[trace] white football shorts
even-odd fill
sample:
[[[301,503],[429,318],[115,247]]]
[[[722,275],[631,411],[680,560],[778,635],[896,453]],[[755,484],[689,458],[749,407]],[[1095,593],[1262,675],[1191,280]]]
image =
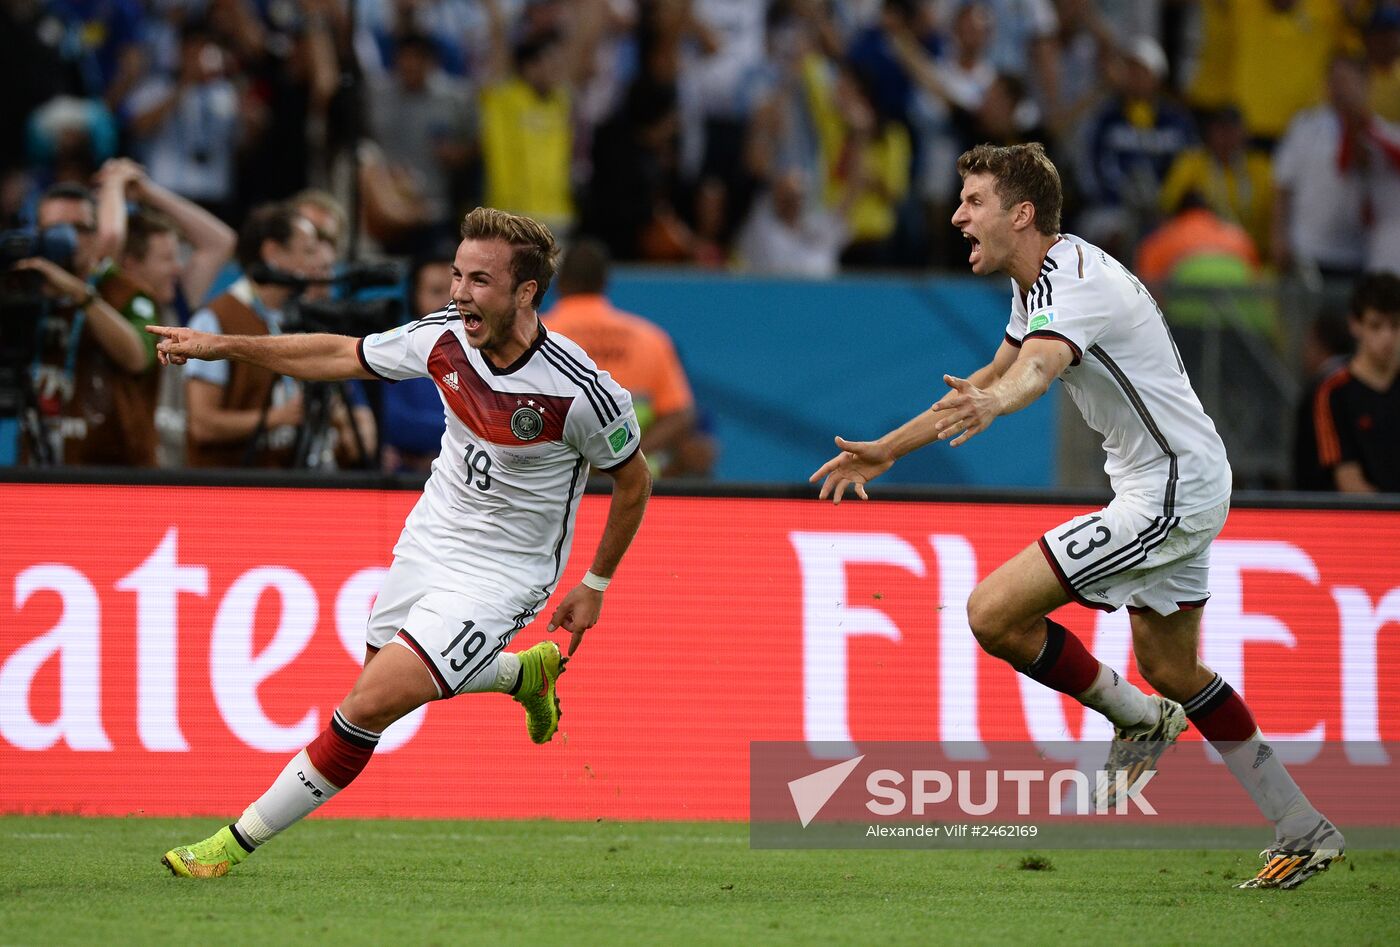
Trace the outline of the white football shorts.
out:
[[[1074,518],[1043,534],[1038,544],[1067,594],[1081,605],[1111,612],[1126,604],[1130,612],[1169,615],[1181,609],[1202,607],[1210,595],[1208,586],[1210,545],[1227,520],[1229,502],[1186,517],[1148,516],[1115,499],[1107,508]]]
[[[490,686],[481,675],[494,673],[494,660],[521,629],[531,622],[542,602],[529,605],[504,600],[497,590],[472,589],[471,577],[448,571],[427,559],[404,555],[401,545],[377,595],[367,627],[366,645],[377,650],[392,642],[408,648],[424,662],[443,697]]]

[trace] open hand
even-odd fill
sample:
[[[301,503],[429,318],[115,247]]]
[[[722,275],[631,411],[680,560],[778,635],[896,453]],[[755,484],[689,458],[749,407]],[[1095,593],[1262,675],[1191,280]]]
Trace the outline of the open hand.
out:
[[[878,442],[851,442],[837,435],[834,442],[842,452],[827,462],[809,477],[809,482],[822,481],[819,498],[824,499],[829,497],[838,505],[848,488],[853,488],[856,495],[862,499],[868,499],[864,485],[885,472],[894,464],[894,458],[889,449]]]
[[[999,414],[999,404],[996,397],[965,379],[945,374],[944,381],[952,390],[934,405],[934,409],[944,413],[944,417],[937,422],[938,441],[952,439],[950,446],[957,447],[975,435],[987,429]]]

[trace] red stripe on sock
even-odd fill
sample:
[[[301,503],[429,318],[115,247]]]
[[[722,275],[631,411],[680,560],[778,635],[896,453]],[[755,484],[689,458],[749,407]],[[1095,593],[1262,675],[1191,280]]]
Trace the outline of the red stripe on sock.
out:
[[[1063,633],[1063,644],[1058,658],[1050,667],[1037,670],[1036,679],[1047,686],[1071,696],[1076,696],[1088,690],[1093,684],[1099,672],[1100,663],[1073,633],[1064,628]]]
[[[353,781],[365,767],[373,754],[373,749],[354,745],[345,739],[328,726],[306,749],[310,762],[322,776],[338,789],[343,789]]]
[[[1209,711],[1188,715],[1192,723],[1210,743],[1225,743],[1236,744],[1250,739],[1257,729],[1257,724],[1248,707],[1236,692],[1232,690],[1221,703]]]

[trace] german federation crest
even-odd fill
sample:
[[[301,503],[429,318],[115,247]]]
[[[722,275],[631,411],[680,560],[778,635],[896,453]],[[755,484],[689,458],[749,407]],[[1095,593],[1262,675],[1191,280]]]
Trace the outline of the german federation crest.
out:
[[[521,441],[529,441],[539,437],[543,429],[543,419],[539,410],[532,405],[518,407],[510,416],[510,428],[513,435]]]

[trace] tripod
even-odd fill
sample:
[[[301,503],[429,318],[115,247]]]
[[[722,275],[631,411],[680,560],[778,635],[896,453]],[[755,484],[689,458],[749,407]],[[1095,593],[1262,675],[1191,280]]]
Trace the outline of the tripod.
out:
[[[375,459],[369,452],[353,415],[353,406],[348,381],[331,382],[305,382],[303,388],[303,420],[298,430],[293,450],[292,469],[314,469],[319,467],[328,448],[334,427],[332,414],[337,396],[350,414],[349,425],[357,459],[354,467],[367,470],[374,469]]]

